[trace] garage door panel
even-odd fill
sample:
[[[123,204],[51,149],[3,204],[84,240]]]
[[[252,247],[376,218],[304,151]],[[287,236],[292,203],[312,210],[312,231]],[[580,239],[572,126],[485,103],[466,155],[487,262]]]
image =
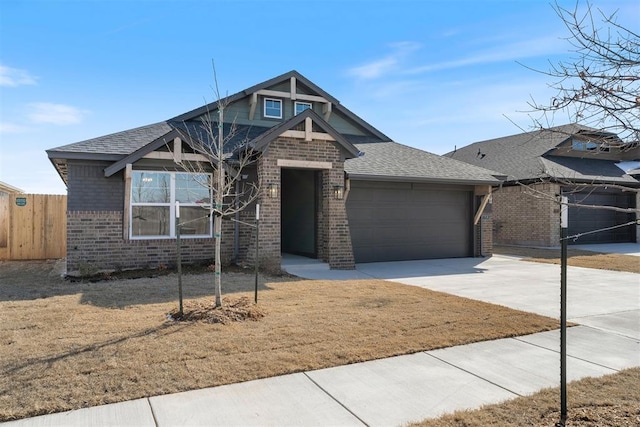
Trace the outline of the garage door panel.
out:
[[[439,190],[432,185],[426,186],[411,185],[407,183],[400,185],[389,185],[391,183],[353,182],[347,203],[347,209],[355,260],[361,262],[458,257],[470,256],[472,243],[472,191],[446,186]]]
[[[635,227],[630,226],[611,228],[634,220],[635,214],[620,212],[608,209],[597,209],[580,206],[570,206],[569,211],[569,225],[568,232],[570,236],[584,234],[574,241],[573,239],[568,242],[572,244],[603,243],[620,243],[635,242]],[[596,192],[592,190],[582,193],[568,194],[569,202],[582,205],[599,206],[616,206],[622,208],[635,208],[635,200],[632,194],[611,191],[607,192]],[[564,190],[569,193],[569,189]]]

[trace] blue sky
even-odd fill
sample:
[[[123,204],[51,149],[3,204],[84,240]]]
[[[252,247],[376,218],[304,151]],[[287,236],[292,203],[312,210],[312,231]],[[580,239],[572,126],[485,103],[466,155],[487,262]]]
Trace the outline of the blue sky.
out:
[[[570,54],[566,30],[547,1],[521,0],[500,1],[412,0],[372,1],[358,0],[238,1],[68,0],[64,1],[0,0],[0,180],[29,192],[65,194],[65,186],[46,157],[46,149],[161,121],[214,101],[212,59],[215,63],[222,95],[231,94],[293,69],[297,70],[397,142],[441,154],[476,141],[513,134],[531,128],[527,102],[532,98],[546,103],[553,94],[547,89],[548,78],[521,65],[542,69]],[[593,5],[608,13],[619,10],[619,21],[633,29],[640,21],[640,3],[635,0],[593,1]],[[559,3],[572,9],[574,0]]]

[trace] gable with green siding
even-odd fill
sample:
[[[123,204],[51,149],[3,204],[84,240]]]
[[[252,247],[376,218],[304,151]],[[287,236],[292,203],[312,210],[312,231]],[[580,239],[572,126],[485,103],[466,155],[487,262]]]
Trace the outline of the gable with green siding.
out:
[[[313,111],[322,117],[339,133],[345,135],[351,135],[366,139],[370,142],[389,141],[390,139],[344,107],[334,98],[296,72],[292,71],[262,84],[245,90],[223,100],[228,102],[224,112],[224,122],[234,122],[239,125],[262,127],[272,127],[278,125],[294,116],[296,102],[310,104]],[[265,99],[271,99],[280,101],[282,118],[265,117]],[[217,103],[212,103],[206,107],[202,113],[209,112],[214,115],[213,119],[217,121]],[[291,98],[292,84],[295,85],[295,99]],[[251,117],[252,101],[256,101],[253,107],[253,117]],[[198,116],[182,117],[191,120]]]

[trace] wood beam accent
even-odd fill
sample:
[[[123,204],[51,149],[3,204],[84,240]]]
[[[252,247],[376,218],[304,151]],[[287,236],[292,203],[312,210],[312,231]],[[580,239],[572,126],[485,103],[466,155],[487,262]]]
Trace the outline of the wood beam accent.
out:
[[[128,163],[125,167],[124,180],[125,178],[125,193],[123,211],[123,239],[128,242],[129,238],[130,218],[130,208],[132,177],[132,164]]]
[[[304,129],[305,136],[304,140],[308,142],[312,141],[313,125],[312,119],[310,117],[306,117],[305,120],[305,131]]]
[[[173,141],[173,159],[176,164],[180,164],[182,161],[182,141],[179,137],[175,137]]]
[[[483,195],[482,201],[475,215],[473,224],[476,225],[478,224],[485,209],[487,205],[491,198],[491,186],[489,186],[486,194]]]
[[[345,181],[344,197],[343,197],[345,204],[347,200],[351,189],[351,182],[350,178],[346,178]]]
[[[307,136],[305,131],[288,130],[279,135],[282,137],[306,140]],[[336,141],[331,135],[327,133],[317,132],[311,132],[311,140]]]
[[[296,77],[291,76],[293,77],[290,78],[291,85],[290,83],[290,88],[291,94],[290,92],[291,99],[295,101],[297,96],[297,92]]]
[[[288,159],[277,159],[277,165],[278,167],[307,169],[326,170],[332,169],[332,162],[308,161]]]
[[[262,96],[272,97],[285,98],[290,99],[292,95],[288,92],[269,90],[263,89],[256,92],[255,93]],[[330,102],[324,98],[320,96],[312,95],[300,94],[296,94],[297,101],[298,100],[326,103]]]
[[[253,92],[251,96],[250,106],[249,119],[249,120],[253,120],[256,108],[258,101],[258,96],[257,92]]]
[[[326,102],[323,106],[323,113],[324,117],[323,117],[325,121],[328,121],[332,111],[332,103],[330,102]]]
[[[168,152],[162,152],[154,151],[142,157],[146,159],[167,160],[171,160],[175,161],[174,153]],[[207,157],[201,154],[191,153],[182,153],[181,156],[182,161],[197,161],[208,162],[209,160]]]

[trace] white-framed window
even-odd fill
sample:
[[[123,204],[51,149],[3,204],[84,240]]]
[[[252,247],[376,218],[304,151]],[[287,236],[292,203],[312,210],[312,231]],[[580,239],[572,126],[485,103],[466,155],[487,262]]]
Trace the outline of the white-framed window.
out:
[[[264,117],[271,118],[282,118],[282,100],[270,98],[264,98]]]
[[[312,104],[307,102],[300,102],[296,101],[294,105],[295,113],[295,115],[297,115],[308,109],[312,109]]]
[[[587,141],[576,139],[572,139],[572,149],[578,151],[592,151],[597,150],[598,146],[595,142]]]
[[[202,173],[171,172],[159,171],[132,171],[129,226],[129,235],[131,239],[149,239],[176,238],[176,232],[175,201],[180,202],[181,237],[212,237],[212,219],[209,214],[211,199],[210,189],[211,175]]]

